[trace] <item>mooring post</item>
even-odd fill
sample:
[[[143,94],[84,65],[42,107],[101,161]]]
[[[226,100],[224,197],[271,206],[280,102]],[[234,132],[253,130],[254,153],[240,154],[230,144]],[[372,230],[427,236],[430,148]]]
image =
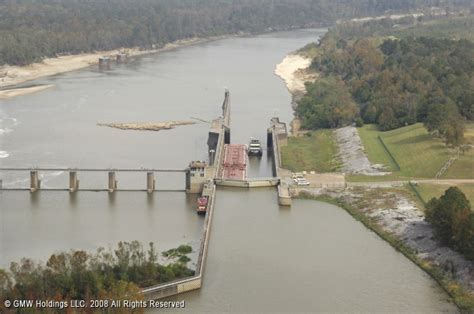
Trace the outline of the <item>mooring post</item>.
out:
[[[110,193],[113,193],[117,188],[117,183],[116,179],[115,172],[114,173],[113,171],[108,173],[108,188]]]
[[[38,171],[34,170],[36,171],[30,171],[30,190],[31,192],[35,192],[40,189],[40,183],[41,183],[39,179]]]
[[[77,178],[77,172],[75,171],[70,171],[69,174],[69,189],[71,193],[76,192],[79,188],[79,181]]]
[[[152,172],[147,172],[147,192],[152,194],[155,189],[155,184],[154,173]]]

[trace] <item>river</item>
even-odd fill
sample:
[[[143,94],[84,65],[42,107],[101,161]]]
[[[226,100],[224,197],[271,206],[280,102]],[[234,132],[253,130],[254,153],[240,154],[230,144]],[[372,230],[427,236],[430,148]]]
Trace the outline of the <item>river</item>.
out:
[[[28,84],[55,84],[54,88],[41,93],[0,101],[0,167],[17,166],[172,168],[184,169],[190,160],[205,159],[208,124],[203,122],[160,132],[126,131],[97,126],[105,122],[156,122],[197,118],[209,121],[219,116],[225,87],[231,91],[231,137],[233,143],[246,143],[251,136],[264,140],[271,116],[278,116],[287,123],[291,118],[290,96],[281,80],[273,74],[274,68],[287,54],[324,34],[325,30],[296,30],[255,36],[224,39],[139,58],[126,65],[114,66],[111,71],[101,72],[94,67],[38,80]],[[266,311],[435,312],[457,310],[440,287],[425,273],[341,209],[332,205],[312,201],[296,200],[291,209],[278,207],[274,189],[245,190],[218,189],[203,289],[174,298],[186,300],[186,310],[191,312]],[[0,267],[7,267],[10,262],[27,256],[40,260],[59,250],[78,249],[93,250],[100,246],[113,246],[119,241],[155,242],[160,251],[186,243],[198,248],[203,220],[194,213],[195,199],[180,192],[159,192],[149,196],[144,193],[120,192],[111,196],[105,193],[80,192],[72,196],[63,192],[42,192],[32,195],[27,192],[0,192]],[[265,157],[260,160],[252,159],[249,176],[270,176],[272,162]],[[158,175],[158,187],[173,189],[185,186],[183,176]],[[57,172],[43,176],[43,187],[65,187],[67,174]],[[106,175],[82,175],[80,187],[106,187]],[[3,174],[4,186],[28,186],[28,174]],[[119,187],[144,187],[145,178],[118,174]]]

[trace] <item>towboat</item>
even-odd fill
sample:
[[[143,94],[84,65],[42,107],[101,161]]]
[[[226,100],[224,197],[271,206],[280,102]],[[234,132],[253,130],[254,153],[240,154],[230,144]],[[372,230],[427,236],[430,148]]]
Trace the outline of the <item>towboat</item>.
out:
[[[262,156],[262,151],[261,144],[259,140],[254,138],[251,138],[248,147],[248,155],[251,156]]]
[[[202,196],[198,198],[197,203],[197,213],[201,215],[205,215],[207,210],[208,201],[208,197],[206,196]]]

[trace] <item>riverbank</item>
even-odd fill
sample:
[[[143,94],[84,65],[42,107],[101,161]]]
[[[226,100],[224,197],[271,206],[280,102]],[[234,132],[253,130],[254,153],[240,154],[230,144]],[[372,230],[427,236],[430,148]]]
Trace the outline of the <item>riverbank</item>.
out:
[[[287,88],[292,95],[296,93],[305,93],[305,82],[311,80],[311,75],[306,71],[310,66],[312,61],[311,58],[298,54],[290,54],[285,57],[281,63],[276,66],[274,73],[282,79],[285,83]]]
[[[442,245],[435,240],[432,227],[424,220],[424,214],[406,188],[367,188],[356,187],[339,190],[323,189],[305,190],[297,196],[306,199],[312,199],[335,204],[345,209],[348,213],[382,238],[412,261],[436,280],[453,299],[457,306],[464,312],[471,313],[474,309],[474,263],[465,259],[462,255],[449,248]]]
[[[175,41],[157,49],[125,48],[74,55],[61,56],[54,58],[47,58],[39,62],[24,66],[10,66],[8,65],[0,67],[0,99],[6,99],[44,90],[47,87],[23,88],[14,88],[16,85],[37,79],[81,69],[98,64],[99,57],[106,56],[113,56],[119,53],[125,53],[130,57],[134,57],[162,52],[193,45],[225,38],[233,35],[226,35],[224,36],[217,36],[205,38],[192,38]],[[47,85],[49,89],[53,85]]]
[[[292,102],[291,104],[294,111],[297,105],[297,100],[305,94],[305,83],[315,81],[318,77],[316,73],[308,71],[313,59],[297,53],[291,53],[284,58],[281,63],[276,66],[274,73],[284,81],[286,86],[292,97]],[[307,132],[301,130],[301,122],[298,118],[294,117],[290,123],[291,133],[292,136],[299,136]]]
[[[453,299],[457,306],[463,311],[470,312],[474,310],[474,263],[465,259],[462,255],[444,246],[435,239],[432,227],[424,220],[423,204],[418,204],[415,198],[406,187],[398,188],[377,188],[370,186],[338,189],[325,189],[309,188],[298,194],[293,191],[292,196],[319,200],[333,203],[346,209],[350,214],[393,246],[434,278]],[[357,131],[355,127],[347,127],[333,131],[333,137],[339,149],[338,157],[343,161],[346,172],[351,173],[361,173],[380,176],[388,174],[382,165],[373,165],[368,159]],[[282,78],[293,97],[292,106],[295,110],[296,100],[303,95],[305,79],[304,72],[308,67],[310,63],[306,57],[289,55],[276,67],[275,74]],[[295,131],[295,124],[299,126],[300,122],[296,118],[292,123],[292,133],[294,137],[302,134],[298,127]]]
[[[42,85],[29,87],[21,88],[15,88],[3,90],[0,90],[0,100],[5,99],[12,98],[17,96],[31,94],[43,91],[51,88],[55,86],[53,85],[50,84],[46,85]]]

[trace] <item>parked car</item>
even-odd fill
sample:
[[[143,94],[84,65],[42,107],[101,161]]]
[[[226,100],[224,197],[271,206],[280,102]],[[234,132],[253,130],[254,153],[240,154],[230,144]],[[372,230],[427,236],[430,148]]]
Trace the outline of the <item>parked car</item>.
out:
[[[296,178],[292,180],[297,184],[295,185],[302,186],[309,186],[310,184],[311,183],[304,178]]]
[[[304,178],[304,174],[302,173],[293,173],[292,175],[292,179],[294,180],[298,178]]]

